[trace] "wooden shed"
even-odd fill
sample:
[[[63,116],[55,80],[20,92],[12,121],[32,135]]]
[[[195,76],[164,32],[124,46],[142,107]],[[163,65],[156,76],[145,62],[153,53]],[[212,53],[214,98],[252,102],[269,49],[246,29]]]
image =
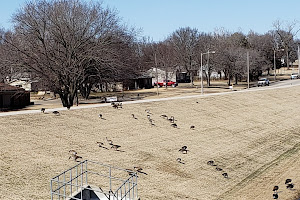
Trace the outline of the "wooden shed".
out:
[[[26,92],[24,89],[17,87],[12,86],[2,83],[0,83],[0,109],[2,110],[6,110],[10,109],[19,108],[26,107],[24,106],[30,105],[30,92]]]

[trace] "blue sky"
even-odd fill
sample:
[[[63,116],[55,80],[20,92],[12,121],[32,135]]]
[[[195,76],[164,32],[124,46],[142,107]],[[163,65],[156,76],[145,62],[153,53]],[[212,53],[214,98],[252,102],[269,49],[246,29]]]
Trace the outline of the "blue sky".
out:
[[[200,32],[212,32],[217,28],[224,28],[230,31],[240,31],[247,33],[251,30],[262,34],[273,28],[272,25],[274,21],[279,20],[291,22],[295,20],[299,21],[298,27],[300,28],[300,0],[290,0],[286,1],[280,0],[215,0],[211,1],[197,0],[103,0],[104,4],[119,11],[119,15],[127,25],[143,29],[142,35],[151,37],[154,41],[163,40],[178,28],[189,26],[193,28],[197,28]],[[24,4],[25,0],[13,0],[7,1],[1,0],[0,17],[0,26],[7,29],[11,27],[10,19],[13,13]],[[297,37],[300,38],[300,31]]]

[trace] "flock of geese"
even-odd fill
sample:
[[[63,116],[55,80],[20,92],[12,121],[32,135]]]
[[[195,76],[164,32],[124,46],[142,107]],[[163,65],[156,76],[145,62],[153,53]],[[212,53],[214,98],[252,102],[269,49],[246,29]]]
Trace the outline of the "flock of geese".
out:
[[[106,145],[102,142],[96,142],[97,145],[102,148],[107,149],[107,150],[112,149],[116,151],[120,151],[121,146],[116,144],[114,144],[112,140],[106,137],[106,141],[107,143],[110,148],[106,147]],[[133,169],[126,169],[126,170],[130,176],[134,174],[135,173],[142,173],[147,175],[148,174],[142,171],[144,170],[140,167],[133,167]],[[168,117],[167,115],[163,114],[159,116],[169,121],[171,123],[171,127],[176,128],[178,127],[173,116]],[[73,159],[74,161],[79,162],[78,159],[82,159],[82,157],[77,155],[77,153],[74,149],[69,151],[70,154],[69,159]],[[144,110],[147,114],[147,118],[151,125],[151,126],[155,126],[154,121],[151,117],[152,114],[149,109]],[[294,185],[291,179],[286,179],[285,183],[287,189],[293,189]],[[215,167],[216,171],[223,171],[223,169],[217,166],[213,160],[211,160],[207,162],[208,165],[213,166]],[[279,186],[274,186],[273,191],[273,199],[278,199],[278,192]],[[187,146],[183,146],[178,150],[183,154],[187,154],[188,151]],[[116,109],[122,108],[122,103],[111,103],[112,107]],[[176,160],[178,163],[185,164],[182,158],[177,158]],[[228,173],[225,172],[221,174],[224,178],[228,178]],[[131,114],[132,118],[137,120],[138,119],[135,114]],[[41,113],[45,113],[46,108],[41,108]],[[57,111],[53,111],[53,114],[57,115],[61,114]],[[190,129],[194,130],[196,126],[192,125],[191,124]],[[100,119],[104,119],[102,114],[98,114]]]
[[[285,184],[287,189],[292,189],[294,188],[294,184],[290,182],[292,182],[292,179],[286,179]],[[274,191],[273,195],[273,199],[277,199],[279,198],[278,194],[279,186],[277,186],[277,185],[273,187],[273,193]]]
[[[53,111],[52,113],[56,115],[60,115],[59,111]],[[45,110],[45,108],[41,108],[41,111],[44,115],[45,113],[46,108]]]

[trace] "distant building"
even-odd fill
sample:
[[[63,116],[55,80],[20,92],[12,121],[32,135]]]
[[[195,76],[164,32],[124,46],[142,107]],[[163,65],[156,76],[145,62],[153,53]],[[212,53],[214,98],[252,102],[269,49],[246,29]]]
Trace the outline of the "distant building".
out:
[[[30,92],[28,92],[21,88],[12,86],[9,85],[4,83],[0,83],[0,110],[6,110],[10,109],[19,108],[26,107],[24,106],[30,105]]]
[[[292,67],[294,68],[298,68],[299,64],[299,61],[298,60],[294,60],[296,61],[292,63]]]
[[[22,88],[26,91],[31,91],[31,83],[32,85],[31,81],[27,80],[14,80],[10,82],[9,85],[17,87]]]
[[[158,82],[161,82],[167,78],[167,80],[170,80],[176,82],[176,71],[173,71],[167,72],[167,76],[166,77],[166,72],[167,71],[163,70],[160,69],[158,67],[156,71],[156,68],[152,68],[148,70],[145,74],[146,75],[149,77],[152,77],[152,85],[151,83],[152,87],[157,80],[158,78]]]

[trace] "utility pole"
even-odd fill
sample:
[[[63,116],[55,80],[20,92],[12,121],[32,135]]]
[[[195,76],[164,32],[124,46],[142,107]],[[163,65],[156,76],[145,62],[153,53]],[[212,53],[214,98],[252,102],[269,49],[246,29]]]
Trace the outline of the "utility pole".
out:
[[[202,75],[203,71],[203,60],[202,62],[203,57],[203,53],[201,53],[201,64],[200,71],[201,75],[200,73],[201,77],[201,95],[203,95],[203,73]]]
[[[276,62],[275,49],[274,50],[274,80],[276,83]]]
[[[156,77],[157,91],[157,95],[159,96],[158,82],[158,77],[157,64],[156,53],[154,54],[155,62],[156,73]]]
[[[298,47],[298,77],[300,74],[300,53],[299,44]]]
[[[247,51],[247,69],[248,75],[247,75],[248,89],[250,88],[250,83],[249,85],[250,79],[250,68],[249,64],[250,66],[249,61],[249,51]]]

